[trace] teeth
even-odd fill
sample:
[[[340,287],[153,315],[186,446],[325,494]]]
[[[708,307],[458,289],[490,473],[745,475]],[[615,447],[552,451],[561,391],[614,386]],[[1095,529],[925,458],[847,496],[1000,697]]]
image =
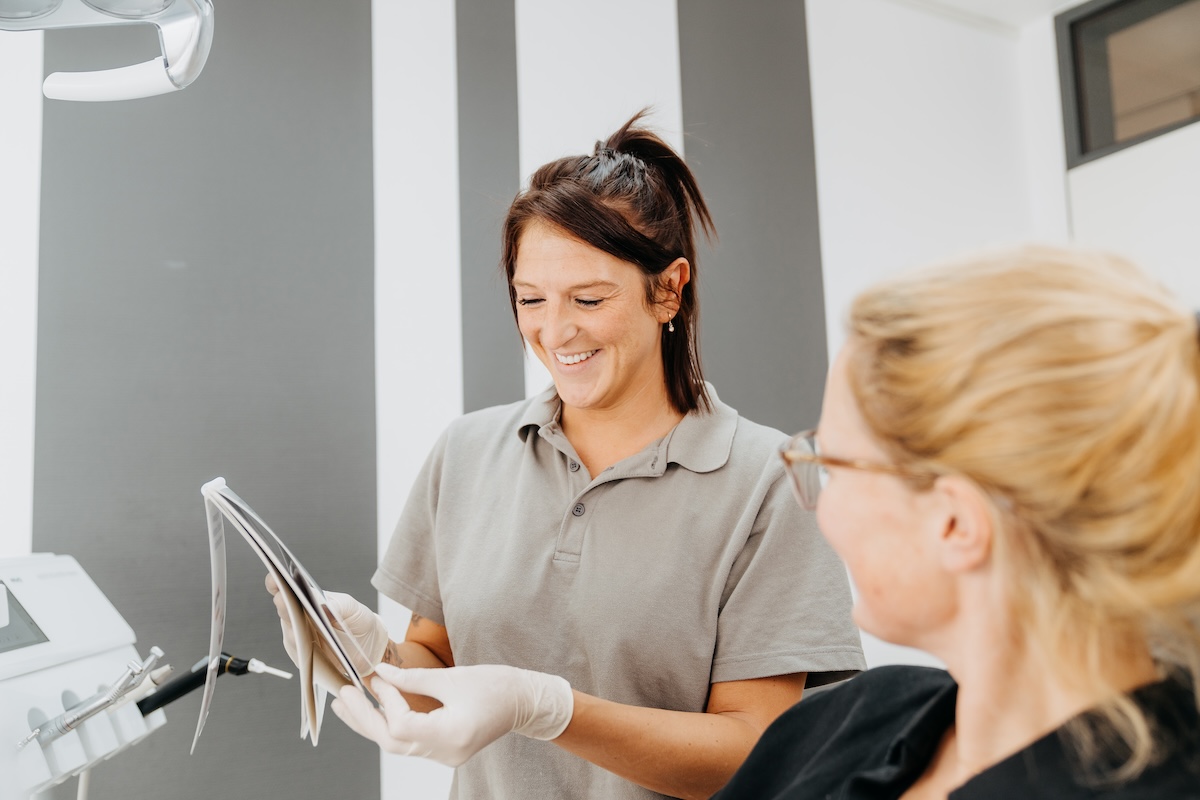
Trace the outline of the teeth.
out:
[[[591,357],[597,350],[592,350],[568,356],[556,353],[555,355],[558,361],[564,365],[577,364]]]

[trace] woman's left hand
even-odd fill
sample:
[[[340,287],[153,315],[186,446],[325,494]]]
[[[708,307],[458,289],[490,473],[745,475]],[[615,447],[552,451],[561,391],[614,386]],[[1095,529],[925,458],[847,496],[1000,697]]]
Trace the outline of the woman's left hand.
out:
[[[574,699],[570,684],[562,677],[501,665],[464,666],[441,669],[399,669],[387,664],[380,664],[370,686],[382,706],[378,709],[355,687],[344,687],[331,708],[349,727],[389,752],[430,758],[456,768],[492,742],[511,731],[541,740],[555,739],[567,728],[573,713]],[[399,691],[436,698],[443,706],[427,713],[412,711]]]

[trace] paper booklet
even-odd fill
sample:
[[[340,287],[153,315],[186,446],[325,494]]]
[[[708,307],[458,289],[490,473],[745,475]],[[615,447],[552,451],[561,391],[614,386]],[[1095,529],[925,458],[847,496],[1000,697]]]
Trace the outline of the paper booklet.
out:
[[[346,628],[337,612],[326,602],[324,592],[299,561],[258,515],[227,486],[223,478],[217,478],[201,486],[208,522],[212,579],[212,615],[208,668],[200,713],[192,745],[193,752],[206,720],[214,693],[223,644],[226,609],[225,523],[229,524],[241,534],[274,578],[286,603],[290,622],[295,637],[301,692],[301,738],[308,737],[317,745],[327,696],[352,683],[375,701],[349,657],[352,652],[360,657],[360,662],[368,661],[356,640],[344,632]]]

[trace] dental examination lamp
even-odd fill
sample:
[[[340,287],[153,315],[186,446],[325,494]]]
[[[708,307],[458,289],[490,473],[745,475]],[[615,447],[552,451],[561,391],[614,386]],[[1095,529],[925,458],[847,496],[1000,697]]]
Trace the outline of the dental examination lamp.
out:
[[[86,72],[57,72],[48,76],[43,83],[44,95],[53,99],[84,101],[114,101],[153,96],[183,89],[194,81],[204,66],[211,46],[214,22],[212,0],[0,0],[0,30],[15,31],[43,30],[111,25],[154,24],[158,30],[162,55],[147,62],[111,69]]]

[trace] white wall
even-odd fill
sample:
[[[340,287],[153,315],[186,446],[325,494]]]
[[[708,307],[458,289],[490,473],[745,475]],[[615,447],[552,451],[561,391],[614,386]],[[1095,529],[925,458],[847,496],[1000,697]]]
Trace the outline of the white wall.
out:
[[[831,353],[841,346],[845,310],[857,290],[903,267],[921,264],[962,250],[1025,238],[1032,232],[1032,213],[1027,175],[1017,37],[885,0],[808,0],[808,14],[821,238]]]
[[[1200,310],[1200,124],[1193,124],[1072,169],[1069,178],[1073,232],[1077,242],[1114,251],[1131,258],[1179,296],[1190,307]]]
[[[28,554],[31,548],[37,287],[39,234],[43,51],[42,32],[0,32],[0,109],[4,109],[0,129],[0,236],[0,348],[0,476],[0,507],[4,512],[0,532],[0,558]]]
[[[913,5],[885,0],[807,0],[822,257],[830,356],[844,343],[844,317],[854,295],[869,284],[899,270],[980,247],[1037,238],[1060,239],[1065,236],[1063,171],[1056,159],[1057,88],[1040,87],[1046,65],[1053,63],[1053,37],[1044,25],[1023,31],[996,25],[978,25]],[[868,663],[937,663],[928,655],[864,637]]]
[[[855,292],[901,268],[987,245],[1032,240],[1056,243],[1071,242],[1122,252],[1148,270],[1192,308],[1200,308],[1200,238],[1196,234],[1200,203],[1200,125],[1189,126],[1068,171],[1065,163],[1061,102],[1053,16],[1046,14],[1018,28],[994,24],[974,25],[963,15],[938,15],[935,5],[898,0],[807,0],[823,261],[831,356],[842,343],[844,314]],[[866,638],[869,663],[930,662],[925,655]]]
[[[440,432],[463,411],[460,281],[455,3],[379,0],[372,3],[375,183],[377,492],[379,551],[382,556],[416,475]],[[453,771],[433,761],[382,754],[381,796],[422,800],[447,797]],[[379,606],[394,639],[403,639],[410,613],[382,595]]]
[[[682,153],[682,109],[676,0],[609,0],[601,5],[585,0],[516,0],[519,143],[519,163],[523,186],[539,165],[563,156],[592,152],[596,141],[609,135],[641,108],[652,105],[654,111],[646,120]],[[528,396],[546,389],[552,378],[535,356],[526,352],[526,391]],[[614,20],[636,20],[636,24],[609,24]]]
[[[1050,244],[1066,244],[1070,239],[1063,118],[1056,35],[1053,17],[1046,15],[1023,26],[1017,34],[1017,56],[1019,91],[1021,107],[1020,122],[1025,163],[1025,179],[1030,211],[1030,228],[1027,234],[1031,239]]]

